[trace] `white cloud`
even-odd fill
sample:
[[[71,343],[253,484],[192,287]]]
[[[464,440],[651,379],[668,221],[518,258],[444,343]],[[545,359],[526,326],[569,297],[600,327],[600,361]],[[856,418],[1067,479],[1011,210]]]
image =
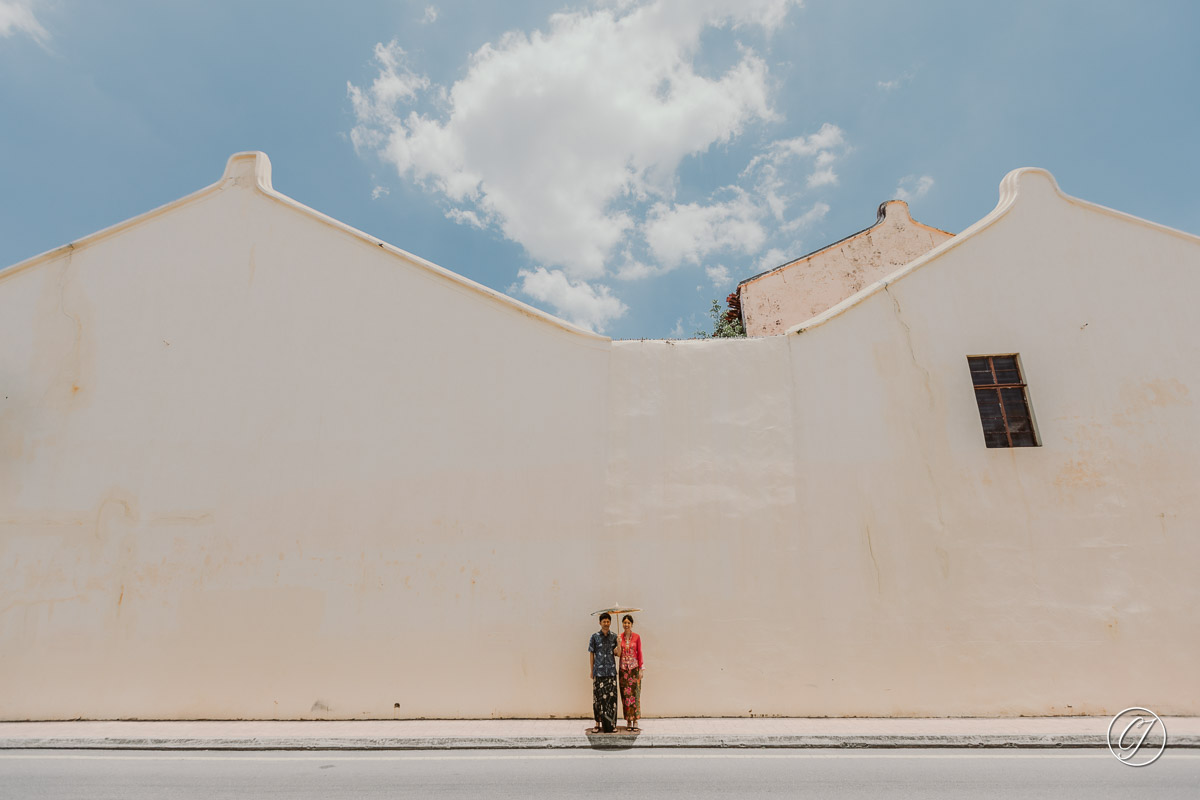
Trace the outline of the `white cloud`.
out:
[[[679,162],[737,137],[751,124],[773,119],[766,62],[747,47],[722,75],[702,75],[695,66],[704,31],[713,27],[775,29],[798,0],[612,0],[584,10],[552,15],[546,30],[510,33],[474,53],[463,77],[444,91],[444,107],[434,111],[407,110],[419,93],[431,88],[428,79],[406,68],[403,51],[393,43],[376,47],[379,76],[370,87],[348,86],[357,121],[351,136],[357,147],[374,151],[399,170],[458,204],[470,204],[483,221],[497,225],[508,238],[521,244],[535,260],[559,268],[576,281],[603,277],[612,254],[637,235],[642,207],[672,200]]]
[[[715,267],[708,267],[705,271],[712,283],[714,288],[723,288],[729,284],[731,277],[729,269],[723,265],[718,265]]]
[[[727,285],[769,246],[798,247],[794,234],[819,222],[831,208],[817,197],[838,182],[839,163],[852,151],[844,130],[828,122],[806,135],[777,139],[760,150],[734,182],[695,202],[678,202],[676,192],[683,160],[707,154],[752,130],[779,121],[770,101],[775,86],[765,59],[739,40],[733,62],[718,74],[706,69],[703,48],[714,29],[772,34],[801,0],[594,0],[582,9],[553,14],[541,30],[511,32],[477,49],[452,83],[437,84],[421,73],[396,41],[375,46],[377,75],[370,85],[346,84],[357,122],[350,134],[357,151],[388,161],[401,176],[440,196],[447,219],[477,228],[495,229],[522,246],[537,268],[521,270],[512,290],[583,326],[602,331],[628,309],[604,282],[615,278],[621,291],[635,291],[635,283],[684,267],[705,271],[706,284]],[[772,248],[767,257],[773,268],[787,259],[784,249]]]
[[[675,325],[669,333],[667,338],[678,339],[688,338],[688,334],[684,331],[682,318],[677,318]]]
[[[743,173],[743,177],[753,174],[758,175],[758,190],[777,219],[782,221],[788,200],[780,194],[787,184],[780,175],[794,162],[811,160],[811,170],[805,180],[805,185],[809,190],[837,184],[838,179],[834,166],[850,149],[844,133],[838,126],[825,122],[817,132],[810,135],[775,141],[761,154],[753,158]]]
[[[902,74],[889,80],[885,80],[877,81],[877,88],[882,91],[886,92],[890,92],[898,88],[912,80],[916,73],[916,69],[910,69]]]
[[[0,0],[0,37],[7,37],[22,33],[26,34],[39,43],[43,43],[49,38],[49,34],[36,17],[31,0]]]
[[[610,322],[622,316],[628,307],[612,294],[608,286],[594,286],[582,281],[573,281],[561,270],[547,270],[543,266],[532,270],[520,270],[518,275],[522,280],[520,291],[532,298],[553,307],[558,315],[580,326],[602,333]]]
[[[802,256],[805,252],[802,239],[793,238],[783,247],[772,247],[764,252],[757,260],[755,271],[759,273],[771,270]],[[810,228],[823,220],[831,209],[828,203],[816,201],[803,213],[781,226],[780,233],[792,234]]]
[[[824,218],[832,208],[826,203],[819,201],[813,204],[808,211],[788,222],[781,227],[781,231],[790,232],[810,227]]]
[[[388,188],[381,185],[376,185],[371,192],[371,196],[373,200],[378,199],[383,196],[387,196],[391,192]]]
[[[831,165],[814,171],[807,179],[806,184],[809,188],[815,188],[830,185],[836,185],[839,180]]]
[[[394,40],[387,44],[377,43],[374,49],[375,60],[379,63],[380,72],[369,88],[363,90],[347,82],[348,93],[359,124],[351,131],[351,137],[356,149],[373,149],[387,144],[385,128],[394,120],[393,107],[401,101],[411,101],[431,84],[427,77],[416,74],[408,68],[405,51]]]
[[[787,252],[779,248],[771,248],[762,255],[758,262],[757,267],[758,272],[768,271],[785,263],[789,260],[789,256]],[[790,258],[795,258],[795,255]]]
[[[438,9],[432,5],[428,5],[424,10],[423,16],[421,20],[423,24],[430,24],[436,21],[438,17]]]
[[[925,196],[935,183],[934,179],[928,175],[916,176],[910,175],[901,179],[894,193],[894,198],[910,202]]]
[[[616,272],[616,276],[619,280],[630,281],[635,281],[650,277],[661,273],[662,269],[657,269],[637,259],[630,258],[617,268]]]
[[[787,154],[801,156],[817,156],[842,147],[846,144],[844,133],[838,126],[826,123],[814,134],[773,142],[770,148],[773,156],[777,161],[781,155]]]
[[[832,167],[837,158],[830,151],[820,151],[814,161],[814,170],[807,178],[806,185],[810,188],[836,184],[838,179]]]
[[[481,229],[487,228],[487,224],[472,210],[452,207],[446,210],[445,215],[448,218],[458,223]]]
[[[765,212],[751,200],[748,193],[730,186],[736,195],[729,201],[704,205],[694,203],[679,205],[657,204],[650,209],[645,226],[645,238],[654,256],[665,269],[672,269],[684,261],[699,265],[706,256],[718,250],[751,254],[762,247],[768,235],[758,220]]]

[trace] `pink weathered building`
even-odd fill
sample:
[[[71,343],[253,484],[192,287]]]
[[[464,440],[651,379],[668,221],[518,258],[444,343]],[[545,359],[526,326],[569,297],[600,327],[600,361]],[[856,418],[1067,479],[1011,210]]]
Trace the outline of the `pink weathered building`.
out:
[[[950,233],[913,220],[904,201],[892,200],[880,204],[876,224],[807,255],[740,282],[737,291],[747,336],[766,336],[780,334],[822,312],[888,275],[952,237]]]

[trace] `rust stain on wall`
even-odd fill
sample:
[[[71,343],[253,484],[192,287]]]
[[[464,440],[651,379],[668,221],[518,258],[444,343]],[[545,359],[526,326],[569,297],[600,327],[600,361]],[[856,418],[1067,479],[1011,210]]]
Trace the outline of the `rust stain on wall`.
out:
[[[1177,379],[1159,379],[1145,383],[1135,389],[1122,391],[1122,398],[1131,411],[1140,408],[1163,407],[1178,405],[1188,405],[1192,403],[1188,387]]]
[[[1054,485],[1061,488],[1080,487],[1086,487],[1093,488],[1105,485],[1108,481],[1102,474],[1088,463],[1082,460],[1072,459],[1062,466],[1054,480]]]
[[[938,559],[939,567],[943,579],[948,578],[950,570],[948,552],[943,548],[939,546],[934,548]]]
[[[57,514],[50,512],[24,515],[0,517],[0,526],[24,527],[28,526],[47,527],[83,527],[95,524],[95,512]]]
[[[181,525],[210,524],[214,522],[214,515],[210,512],[176,512],[178,513],[152,514],[147,521],[151,524],[164,525]]]
[[[1144,423],[1147,415],[1154,410],[1173,407],[1189,406],[1193,404],[1188,387],[1177,379],[1158,379],[1144,383],[1124,386],[1120,391],[1120,398],[1124,410],[1113,415],[1112,421],[1115,426],[1125,428],[1131,427]]]
[[[51,408],[71,408],[87,396],[86,387],[90,385],[93,366],[92,344],[86,335],[90,321],[90,311],[85,292],[76,280],[77,274],[71,250],[54,266],[53,277],[47,276],[38,304],[37,322],[34,331],[34,346],[36,363],[44,365],[47,371],[38,376],[45,381],[42,396],[43,404]]]
[[[100,504],[95,515],[94,530],[94,535],[97,540],[106,539],[107,527],[118,520],[122,520],[128,523],[137,523],[139,519],[136,500],[132,495],[119,489],[115,488],[110,490]]]

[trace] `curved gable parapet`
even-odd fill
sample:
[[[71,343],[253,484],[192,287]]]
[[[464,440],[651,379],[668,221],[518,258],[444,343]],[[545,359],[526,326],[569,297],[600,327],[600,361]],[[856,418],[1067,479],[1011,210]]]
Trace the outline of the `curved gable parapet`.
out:
[[[901,228],[918,228],[946,236],[954,236],[949,232],[923,223],[913,218],[906,201],[897,199],[881,202],[877,208],[876,222],[872,225],[782,264],[739,281],[736,288],[740,289],[744,286],[754,283],[770,275],[791,269],[825,253],[886,227]]]
[[[248,188],[255,187],[269,193],[274,192],[271,179],[272,169],[270,160],[266,153],[261,151],[243,151],[231,155],[227,162],[222,178],[219,184],[222,188],[236,186]]]
[[[1052,196],[1075,206],[1103,214],[1156,231],[1172,235],[1196,244],[1200,244],[1199,236],[1071,195],[1063,192],[1053,174],[1042,168],[1025,167],[1012,170],[1003,179],[1000,189],[1000,202],[997,209],[1007,201],[1015,201],[1019,196],[1026,198],[1039,194],[1048,197]]]
[[[747,335],[754,337],[783,334],[794,325],[814,317],[917,258],[954,234],[913,220],[906,201],[892,199],[879,204],[873,225],[780,266],[741,281],[737,287],[743,322]]]
[[[878,205],[876,225],[862,232],[865,233],[875,229],[886,223],[899,227],[914,227],[923,229],[948,236],[954,236],[951,232],[929,225],[913,218],[907,201],[899,199],[890,199]]]
[[[1038,168],[1019,168],[1009,172],[1001,182],[997,206],[988,214],[969,227],[888,276],[868,286],[818,315],[787,330],[786,334],[797,335],[820,326],[846,312],[947,252],[968,242],[980,231],[991,226],[1008,212],[1022,192],[1023,184],[1029,184],[1034,180],[1048,178],[1055,192],[1061,194],[1056,181],[1048,171]]]
[[[1072,196],[1063,192],[1052,173],[1042,168],[1024,167],[1009,171],[1000,183],[998,203],[992,211],[960,233],[888,276],[864,288],[857,293],[825,311],[787,330],[786,334],[801,334],[840,316],[869,298],[956,248],[966,245],[980,232],[992,226],[1005,216],[1019,203],[1063,202],[1094,212],[1106,215],[1200,244],[1200,237]]]
[[[268,155],[261,151],[242,151],[230,155],[220,180],[195,192],[157,208],[0,270],[0,281],[14,274],[132,229],[180,207],[218,192],[251,189],[312,219],[378,248],[405,262],[492,302],[498,303],[514,312],[554,326],[566,332],[600,342],[610,342],[610,338],[575,325],[455,273],[313,209],[274,189],[272,183],[272,166]]]
[[[1040,191],[1048,191],[1062,198],[1068,197],[1060,188],[1054,176],[1047,169],[1032,167],[1023,167],[1012,170],[1004,176],[1000,184],[997,209],[1008,206],[1021,194],[1031,194]]]

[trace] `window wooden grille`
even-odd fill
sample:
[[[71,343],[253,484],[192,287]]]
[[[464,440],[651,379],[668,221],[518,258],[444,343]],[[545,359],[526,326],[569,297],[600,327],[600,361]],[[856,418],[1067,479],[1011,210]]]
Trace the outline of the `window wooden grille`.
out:
[[[987,448],[1039,446],[1036,436],[1024,381],[1020,369],[1017,354],[968,357],[969,365]]]

